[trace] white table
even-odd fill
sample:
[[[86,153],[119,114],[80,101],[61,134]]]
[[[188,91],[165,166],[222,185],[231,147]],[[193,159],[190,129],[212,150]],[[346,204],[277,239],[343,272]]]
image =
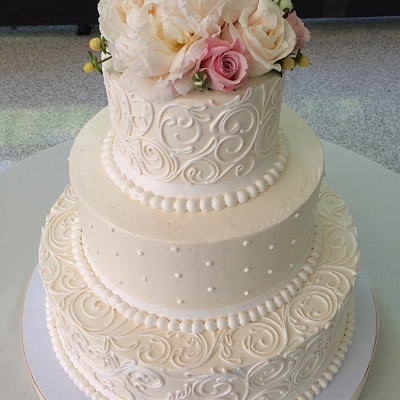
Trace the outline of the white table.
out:
[[[375,359],[365,389],[359,400],[399,400],[400,357],[400,177],[366,158],[323,140],[326,157],[327,183],[343,197],[358,227],[362,262],[369,276],[376,295],[380,317],[380,335]],[[70,141],[41,152],[0,173],[0,247],[2,254],[0,288],[0,399],[5,400],[36,400],[37,396],[25,363],[20,342],[20,309],[26,285],[38,259],[38,250],[41,228],[51,207],[69,181],[67,159],[72,142]]]

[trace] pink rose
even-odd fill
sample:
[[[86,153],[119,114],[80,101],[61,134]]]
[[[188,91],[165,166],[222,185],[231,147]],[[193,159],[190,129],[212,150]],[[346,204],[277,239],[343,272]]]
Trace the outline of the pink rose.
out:
[[[301,49],[305,49],[306,45],[310,40],[311,36],[309,31],[299,17],[297,16],[295,11],[291,13],[290,13],[286,19],[289,24],[290,24],[296,35],[297,41],[296,45],[294,49],[295,50]]]
[[[204,72],[210,77],[210,88],[217,90],[222,90],[226,92],[230,92],[246,81],[248,70],[247,54],[243,41],[237,38],[232,44],[226,41],[213,37],[206,38],[206,47],[199,61],[199,70]]]

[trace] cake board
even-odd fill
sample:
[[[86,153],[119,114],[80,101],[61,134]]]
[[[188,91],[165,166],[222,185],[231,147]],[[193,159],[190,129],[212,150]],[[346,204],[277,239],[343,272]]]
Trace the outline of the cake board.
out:
[[[84,400],[89,399],[74,383],[68,376],[60,364],[53,350],[46,322],[45,307],[45,292],[41,281],[38,264],[35,269],[26,290],[21,313],[21,339],[24,356],[32,379],[40,399],[49,400]],[[358,400],[366,381],[375,351],[378,335],[378,315],[374,295],[367,276],[361,265],[355,285],[356,319],[356,329],[353,340],[343,364],[338,373],[328,387],[321,392],[315,399],[319,400]]]

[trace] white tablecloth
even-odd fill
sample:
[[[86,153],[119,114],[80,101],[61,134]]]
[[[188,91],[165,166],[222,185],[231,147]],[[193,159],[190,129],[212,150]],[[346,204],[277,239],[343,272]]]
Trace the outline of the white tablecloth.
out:
[[[400,185],[400,177],[366,158],[323,140],[326,157],[326,182],[343,197],[354,219],[358,229],[362,263],[367,272],[376,295],[380,318],[380,335],[376,354],[366,387],[359,400],[391,400],[400,399],[399,388],[400,381]],[[0,399],[5,400],[19,400],[36,399],[37,396],[25,363],[20,342],[20,310],[25,289],[30,276],[37,263],[41,228],[51,207],[69,181],[67,159],[72,142],[67,142],[41,152],[0,173],[0,246],[2,258],[0,265],[1,272],[0,285]]]

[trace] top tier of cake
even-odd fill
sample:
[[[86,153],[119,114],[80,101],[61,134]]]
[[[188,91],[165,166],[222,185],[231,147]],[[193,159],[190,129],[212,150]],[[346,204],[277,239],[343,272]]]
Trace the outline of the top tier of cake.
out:
[[[114,181],[118,175],[124,177],[125,185],[122,189],[126,192],[135,187],[135,193],[148,192],[152,197],[159,196],[159,204],[164,198],[183,199],[198,199],[209,196],[221,196],[239,191],[247,191],[247,197],[252,197],[251,188],[259,179],[258,186],[268,185],[268,173],[276,175],[284,170],[287,152],[278,146],[278,133],[283,85],[283,78],[275,71],[256,78],[249,78],[247,83],[231,93],[219,91],[200,92],[195,90],[187,94],[162,103],[157,102],[147,103],[139,97],[124,90],[118,84],[119,74],[108,65],[103,69],[110,108],[112,130],[103,150],[103,164]]]

